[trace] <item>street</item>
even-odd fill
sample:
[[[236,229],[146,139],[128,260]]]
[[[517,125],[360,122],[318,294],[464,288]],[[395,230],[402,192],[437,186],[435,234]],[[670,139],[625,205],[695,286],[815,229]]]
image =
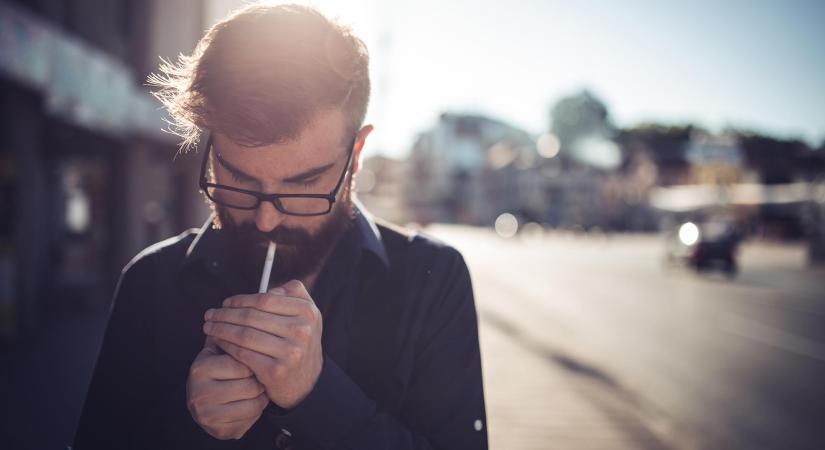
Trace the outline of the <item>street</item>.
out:
[[[825,443],[825,327],[821,326],[825,311],[825,270],[806,268],[804,247],[746,243],[740,250],[740,275],[732,281],[715,275],[701,276],[681,268],[667,268],[664,263],[664,240],[657,236],[587,235],[534,233],[504,240],[488,229],[439,225],[424,231],[460,248],[472,273],[479,313],[491,449],[530,448],[822,448]]]

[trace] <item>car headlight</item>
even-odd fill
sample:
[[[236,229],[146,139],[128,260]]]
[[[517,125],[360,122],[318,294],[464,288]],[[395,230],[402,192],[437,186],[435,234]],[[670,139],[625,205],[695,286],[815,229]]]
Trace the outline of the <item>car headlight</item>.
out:
[[[680,242],[687,246],[693,245],[699,241],[700,231],[697,225],[691,222],[688,222],[681,225],[679,229],[678,235]]]

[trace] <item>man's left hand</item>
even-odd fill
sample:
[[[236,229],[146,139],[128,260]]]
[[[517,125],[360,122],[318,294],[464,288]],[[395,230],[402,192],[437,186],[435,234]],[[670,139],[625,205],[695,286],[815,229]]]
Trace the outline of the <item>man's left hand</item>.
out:
[[[218,346],[224,351],[249,367],[266,390],[268,397],[276,404],[285,409],[291,409],[302,401],[312,390],[320,374],[323,363],[322,342],[322,316],[301,281],[293,280],[264,294],[238,295],[225,299],[222,308],[208,310],[205,314],[204,333],[215,338]]]

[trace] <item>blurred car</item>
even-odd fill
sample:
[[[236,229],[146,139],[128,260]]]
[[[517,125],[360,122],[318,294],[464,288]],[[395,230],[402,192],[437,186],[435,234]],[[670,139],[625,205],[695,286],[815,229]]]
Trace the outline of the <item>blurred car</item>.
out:
[[[667,261],[671,264],[683,264],[699,272],[719,271],[730,277],[735,276],[738,270],[736,259],[736,253],[739,241],[739,234],[736,228],[731,222],[716,220],[698,223],[690,222],[682,223],[669,235],[667,257]]]

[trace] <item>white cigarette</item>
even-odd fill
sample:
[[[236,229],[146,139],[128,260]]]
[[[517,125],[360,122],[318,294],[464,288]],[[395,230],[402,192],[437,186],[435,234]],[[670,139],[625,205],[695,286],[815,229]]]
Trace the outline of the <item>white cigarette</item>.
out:
[[[266,293],[268,288],[270,277],[276,249],[276,245],[274,241],[270,241],[267,252],[261,277],[259,288],[259,293]]]

